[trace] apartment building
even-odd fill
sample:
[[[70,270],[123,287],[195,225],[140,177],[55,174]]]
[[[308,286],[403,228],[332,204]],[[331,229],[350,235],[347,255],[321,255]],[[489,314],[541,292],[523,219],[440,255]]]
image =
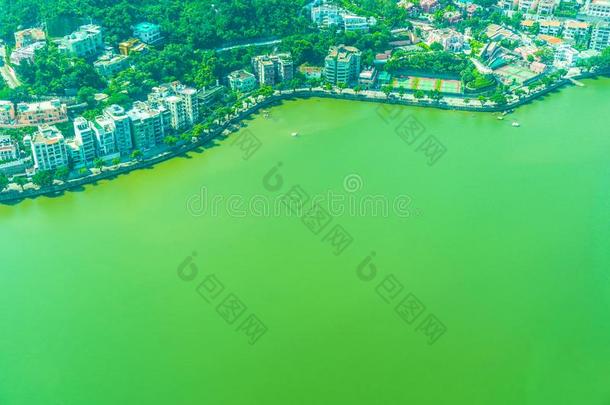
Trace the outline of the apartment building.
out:
[[[67,107],[58,100],[58,99],[36,103],[18,103],[16,107],[16,116],[17,124],[27,126],[35,126],[45,124],[51,124],[68,121]]]
[[[145,51],[147,49],[147,45],[141,42],[139,39],[131,38],[126,41],[119,43],[119,52],[121,55],[128,56],[132,53],[137,53]]]
[[[377,22],[375,18],[368,18],[356,15],[338,6],[332,4],[328,4],[325,0],[321,0],[313,5],[310,12],[311,20],[317,25],[321,27],[327,28],[331,26],[337,26],[342,28],[347,31],[356,31],[367,30]]]
[[[45,32],[39,28],[28,28],[30,29],[21,30],[14,33],[15,43],[15,48],[18,49],[27,46],[36,42],[45,42],[46,38]]]
[[[333,25],[338,26],[342,25],[343,19],[342,14],[345,13],[345,10],[335,5],[329,4],[325,2],[321,2],[318,4],[313,6],[310,13],[312,21],[318,26],[326,28]]]
[[[117,144],[116,135],[116,127],[113,119],[108,116],[101,115],[95,118],[93,125],[93,130],[95,135],[96,145],[96,152],[97,156],[106,160],[116,158],[120,156]]]
[[[569,40],[578,41],[578,40],[586,37],[589,31],[590,27],[589,23],[574,20],[570,20],[565,22],[564,26],[563,35],[564,39]]]
[[[10,59],[11,63],[18,66],[25,62],[33,63],[35,59],[35,55],[36,51],[45,47],[47,43],[43,42],[36,42],[17,48],[11,52]]]
[[[585,14],[590,17],[605,18],[610,18],[610,0],[589,0],[585,6]]]
[[[171,118],[170,113],[165,107],[161,106],[154,108],[143,102],[135,102],[132,109],[126,112],[130,119],[131,128],[134,144],[134,148],[143,151],[148,150],[156,146],[161,145],[164,138],[169,132]]]
[[[539,0],[537,5],[536,12],[538,15],[545,16],[553,15],[556,5],[557,5],[556,0]]]
[[[81,26],[79,30],[56,41],[58,45],[58,49],[62,52],[70,54],[79,57],[91,57],[96,55],[104,50],[102,31],[100,26],[90,24]]]
[[[179,82],[175,82],[170,84],[166,84],[153,88],[148,97],[148,105],[154,108],[161,106],[167,109],[169,113],[171,127],[175,130],[179,130],[189,128],[199,121],[199,103],[197,90],[183,85]]]
[[[104,110],[102,118],[110,120],[112,123],[112,128],[114,132],[114,136],[116,143],[117,152],[123,155],[129,154],[133,147],[130,118],[123,108],[117,105],[112,105]]]
[[[228,76],[228,80],[230,88],[235,91],[239,91],[243,93],[248,92],[256,88],[257,84],[257,80],[255,75],[244,70],[238,70],[231,72]]]
[[[16,119],[14,105],[11,101],[0,100],[0,125],[8,126],[14,124]]]
[[[343,15],[343,29],[346,31],[368,31],[370,27],[376,25],[377,21],[374,17],[369,17],[369,18],[347,13]]]
[[[113,76],[119,72],[126,69],[129,66],[128,57],[124,55],[120,54],[116,54],[110,51],[104,54],[97,59],[94,63],[94,67],[99,74],[107,78]]]
[[[78,147],[80,156],[79,163],[80,163],[86,166],[91,166],[97,156],[96,150],[97,146],[96,137],[93,124],[82,117],[79,117],[74,120],[73,124],[75,136],[74,139],[74,144]]]
[[[253,57],[251,61],[254,73],[260,85],[267,85],[272,86],[280,82],[292,80],[294,71],[293,59],[290,53],[281,53],[280,54],[264,55],[260,55]]]
[[[55,126],[41,125],[34,134],[24,137],[24,142],[28,142],[31,147],[35,170],[54,170],[61,167],[68,166],[69,162],[68,152],[66,147],[66,143],[63,135]]]
[[[17,142],[13,140],[10,136],[6,135],[0,135],[0,161],[9,161],[17,159],[19,156],[19,147]]]
[[[606,22],[601,23],[597,23],[593,28],[591,34],[591,40],[589,48],[602,52],[601,51],[610,46],[610,23]]]
[[[327,81],[334,84],[348,84],[356,81],[360,72],[361,58],[361,54],[360,50],[354,47],[341,45],[335,47],[331,47],[328,55],[325,59],[324,72],[324,76]]]
[[[568,68],[575,65],[579,58],[579,51],[567,44],[562,44],[556,48],[554,56],[554,61],[553,65],[558,68]]]
[[[440,3],[436,0],[421,0],[420,2],[420,6],[422,10],[426,13],[433,13],[441,8],[441,7]]]
[[[163,39],[161,33],[160,26],[158,25],[147,22],[142,22],[133,27],[133,36],[141,41],[146,44],[153,45],[159,42]]]
[[[540,20],[539,22],[540,34],[550,35],[554,36],[558,36],[561,31],[562,25],[560,21],[556,20]]]
[[[518,0],[517,6],[517,10],[522,13],[526,14],[533,13],[534,11],[537,7],[537,0]]]

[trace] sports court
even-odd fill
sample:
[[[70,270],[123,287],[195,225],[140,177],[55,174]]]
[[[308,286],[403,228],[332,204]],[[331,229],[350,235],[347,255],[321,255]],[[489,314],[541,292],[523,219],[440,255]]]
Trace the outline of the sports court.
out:
[[[508,79],[512,82],[513,78],[517,83],[521,84],[537,75],[533,72],[526,68],[514,65],[504,65],[493,72],[499,75]]]
[[[435,90],[447,93],[462,93],[462,83],[458,80],[451,80],[413,76],[399,76],[394,78],[392,84],[395,89],[402,87],[405,89],[418,90],[428,92]]]

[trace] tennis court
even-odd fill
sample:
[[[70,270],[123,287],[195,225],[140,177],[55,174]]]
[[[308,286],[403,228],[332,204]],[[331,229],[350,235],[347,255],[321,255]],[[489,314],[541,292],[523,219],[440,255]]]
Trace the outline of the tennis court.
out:
[[[393,87],[396,88],[402,87],[406,89],[411,89],[412,87],[412,79],[409,77],[398,77],[393,80]]]
[[[512,65],[506,65],[496,70],[495,69],[494,73],[507,78],[511,81],[514,79],[516,82],[521,84],[537,75],[528,69],[523,67]]]
[[[436,90],[441,92],[450,93],[462,93],[462,83],[458,80],[449,80],[433,78],[413,76],[397,76],[392,81],[392,85],[395,89],[402,88],[415,91],[418,90],[428,92]]]
[[[461,93],[462,91],[462,86],[460,81],[456,80],[443,80],[442,82],[440,91],[442,92],[451,93]]]
[[[420,77],[419,79],[419,83],[418,90],[427,91],[429,91],[436,90],[437,86],[437,79],[435,79]]]

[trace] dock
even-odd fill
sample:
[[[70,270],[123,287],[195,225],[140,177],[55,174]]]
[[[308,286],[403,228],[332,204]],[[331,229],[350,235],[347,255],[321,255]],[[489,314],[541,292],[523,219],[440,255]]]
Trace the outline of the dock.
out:
[[[585,84],[573,78],[568,78],[573,84],[579,87],[584,87],[585,85]]]

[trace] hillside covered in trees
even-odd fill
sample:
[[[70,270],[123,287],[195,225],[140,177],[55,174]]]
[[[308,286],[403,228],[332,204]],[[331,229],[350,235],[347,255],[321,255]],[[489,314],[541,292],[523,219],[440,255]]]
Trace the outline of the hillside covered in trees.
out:
[[[12,43],[12,34],[20,27],[34,26],[45,23],[51,32],[55,31],[59,36],[75,28],[79,22],[91,20],[104,26],[106,39],[112,43],[131,37],[131,26],[143,20],[150,21],[160,24],[163,31],[167,33],[169,42],[181,44],[189,44],[196,48],[210,47],[230,42],[263,37],[284,36],[300,31],[308,26],[307,16],[302,12],[305,0],[131,0],[46,0],[42,1],[22,0],[0,0],[0,38]]]

